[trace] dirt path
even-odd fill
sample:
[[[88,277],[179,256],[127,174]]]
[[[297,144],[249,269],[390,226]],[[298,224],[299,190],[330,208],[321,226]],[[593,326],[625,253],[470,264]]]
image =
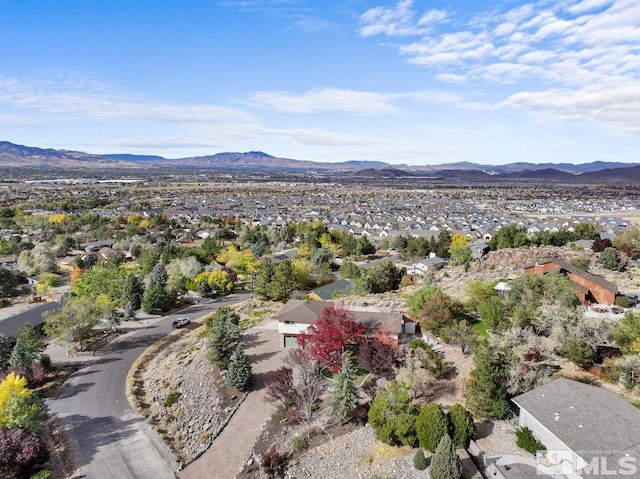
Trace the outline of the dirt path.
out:
[[[264,380],[274,371],[280,367],[287,351],[279,346],[277,324],[272,322],[262,326],[251,328],[243,338],[243,346],[251,361],[254,377],[254,383],[250,393],[220,435],[203,455],[178,474],[181,479],[199,479],[207,477],[215,477],[221,479],[231,479],[238,473],[264,423],[271,413],[274,405],[265,399]]]

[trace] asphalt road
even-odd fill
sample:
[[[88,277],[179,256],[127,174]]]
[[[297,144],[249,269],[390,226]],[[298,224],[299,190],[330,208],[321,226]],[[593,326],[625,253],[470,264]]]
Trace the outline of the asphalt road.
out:
[[[178,317],[199,318],[218,308],[248,299],[248,293],[205,302],[187,308],[174,315],[148,320],[144,325],[113,344],[109,352],[79,371],[67,385],[60,398],[49,403],[52,412],[61,416],[67,428],[78,465],[86,478],[95,479],[154,479],[175,478],[176,465],[166,447],[144,421],[131,411],[125,393],[125,378],[132,364],[147,347],[170,332],[172,321]]]

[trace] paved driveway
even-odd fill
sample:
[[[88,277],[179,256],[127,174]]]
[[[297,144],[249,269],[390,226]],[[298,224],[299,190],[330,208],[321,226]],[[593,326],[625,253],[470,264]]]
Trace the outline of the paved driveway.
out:
[[[108,353],[99,357],[80,370],[66,386],[60,398],[48,403],[52,412],[60,415],[68,432],[78,465],[88,479],[174,479],[177,466],[167,448],[143,420],[131,411],[125,393],[125,378],[132,364],[149,345],[162,338],[172,330],[171,322],[178,317],[200,318],[220,307],[247,299],[247,294],[231,296],[187,308],[174,315],[147,320],[139,325],[140,329],[131,331],[112,344]]]
[[[279,346],[277,323],[271,322],[264,326],[251,328],[244,335],[242,344],[251,362],[254,375],[254,383],[249,394],[220,435],[213,442],[210,448],[199,458],[178,474],[181,479],[201,479],[205,478],[232,479],[239,471],[251,449],[258,434],[275,406],[272,402],[267,401],[265,397],[264,380],[274,371],[281,367],[287,351]]]

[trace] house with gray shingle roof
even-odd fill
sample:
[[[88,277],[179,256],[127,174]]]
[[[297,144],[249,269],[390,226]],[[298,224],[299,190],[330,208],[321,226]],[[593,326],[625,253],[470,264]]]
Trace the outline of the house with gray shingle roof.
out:
[[[580,478],[603,477],[621,477],[640,478],[640,410],[627,401],[604,389],[564,378],[560,378],[511,399],[519,408],[519,426],[527,426],[547,449],[546,456],[540,459],[539,463],[550,471],[562,471],[560,477]]]

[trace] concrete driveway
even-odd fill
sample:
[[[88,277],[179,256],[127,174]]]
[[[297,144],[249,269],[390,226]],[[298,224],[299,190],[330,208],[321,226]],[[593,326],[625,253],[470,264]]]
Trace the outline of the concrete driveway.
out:
[[[279,346],[277,322],[273,321],[261,326],[248,329],[243,336],[242,345],[252,364],[254,382],[248,396],[235,413],[231,420],[205,453],[178,474],[181,479],[200,479],[204,478],[231,479],[239,472],[253,445],[258,434],[275,407],[274,403],[267,401],[265,395],[264,381],[274,371],[282,366],[287,350]]]
[[[59,399],[48,402],[51,411],[61,417],[68,433],[81,472],[88,478],[99,479],[174,479],[177,467],[167,447],[143,420],[131,411],[125,393],[125,378],[132,364],[148,346],[167,335],[172,330],[171,322],[178,317],[200,318],[209,314],[219,307],[233,304],[248,299],[248,294],[234,295],[186,308],[173,315],[137,322],[138,329],[131,330],[113,343],[106,354],[90,360],[87,366],[78,371],[64,389]]]

